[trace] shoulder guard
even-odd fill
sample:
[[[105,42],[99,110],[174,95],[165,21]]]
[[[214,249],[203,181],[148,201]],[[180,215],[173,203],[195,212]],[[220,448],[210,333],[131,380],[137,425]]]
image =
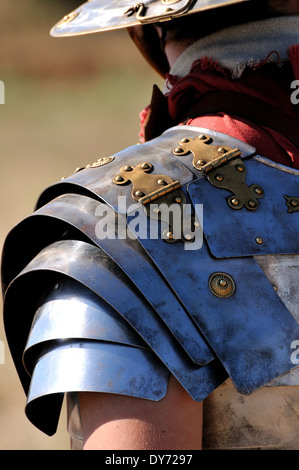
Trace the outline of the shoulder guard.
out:
[[[178,125],[148,143],[131,147],[111,157],[102,158],[45,190],[38,202],[35,212],[12,230],[5,242],[2,264],[5,328],[12,355],[27,397],[26,414],[34,424],[48,434],[55,432],[63,393],[88,390],[125,394],[159,401],[166,394],[168,374],[173,374],[194,400],[202,401],[229,376],[239,393],[248,394],[295,369],[297,364],[292,359],[292,344],[299,339],[298,313],[295,309],[295,302],[273,285],[273,265],[278,272],[281,258],[292,270],[298,263],[298,172],[273,163],[256,154],[255,149],[233,138],[210,130]]]

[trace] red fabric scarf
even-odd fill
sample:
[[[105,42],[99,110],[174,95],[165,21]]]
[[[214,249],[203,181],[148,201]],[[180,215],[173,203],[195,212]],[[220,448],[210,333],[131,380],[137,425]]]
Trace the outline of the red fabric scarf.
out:
[[[194,63],[190,73],[182,79],[172,76],[167,77],[168,81],[172,86],[167,96],[168,100],[168,112],[173,122],[178,124],[178,117],[184,115],[184,108],[186,112],[198,98],[206,93],[217,91],[232,91],[246,94],[258,98],[284,112],[298,122],[298,133],[299,131],[299,104],[294,106],[291,101],[291,85],[295,80],[299,80],[299,45],[291,47],[288,54],[290,62],[280,67],[276,64],[268,61],[270,55],[277,53],[274,51],[266,58],[265,62],[254,69],[249,67],[245,70],[240,79],[232,79],[229,72],[208,58],[204,58]],[[269,128],[256,125],[248,120],[238,117],[229,115],[224,112],[219,113],[187,120],[184,124],[211,129],[228,134],[249,144],[256,148],[258,153],[270,159],[282,164],[299,169],[299,149],[291,142],[276,131]],[[146,120],[147,108],[142,114],[142,121]]]

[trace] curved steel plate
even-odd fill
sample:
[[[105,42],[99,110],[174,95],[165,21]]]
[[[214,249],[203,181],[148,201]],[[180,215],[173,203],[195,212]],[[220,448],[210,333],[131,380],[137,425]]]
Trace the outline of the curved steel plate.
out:
[[[147,350],[120,345],[98,342],[83,341],[66,344],[55,345],[40,357],[34,369],[27,400],[26,413],[31,422],[44,432],[51,435],[56,432],[58,410],[57,403],[64,392],[82,391],[111,393],[137,397],[156,401],[161,399],[166,395],[168,380],[168,372],[155,357],[153,353]]]
[[[91,0],[67,15],[52,28],[51,33],[54,36],[73,36],[104,31],[126,28],[146,23],[152,23],[175,17],[233,4],[250,0],[199,0],[196,2],[189,0],[164,1],[158,0],[146,0],[142,3],[137,3],[132,0]],[[137,5],[142,6],[134,11]]]
[[[29,285],[34,285],[37,292],[39,291],[39,283],[44,286],[43,276],[47,276],[48,272],[63,274],[77,280],[102,298],[117,311],[139,334],[151,349],[194,399],[200,401],[224,381],[227,375],[220,363],[215,359],[205,366],[197,366],[189,360],[188,356],[178,349],[177,341],[152,309],[135,290],[129,281],[117,267],[112,260],[97,248],[81,241],[67,240],[53,244],[41,252],[12,283],[6,295],[6,329],[8,338],[15,333],[15,318],[10,322],[9,313],[19,310],[13,303],[17,301],[14,294],[15,289],[23,289],[30,291]],[[20,361],[17,350],[15,360]],[[106,287],[114,285],[114,291]],[[17,363],[17,369],[23,367]],[[18,342],[18,348],[23,347]]]

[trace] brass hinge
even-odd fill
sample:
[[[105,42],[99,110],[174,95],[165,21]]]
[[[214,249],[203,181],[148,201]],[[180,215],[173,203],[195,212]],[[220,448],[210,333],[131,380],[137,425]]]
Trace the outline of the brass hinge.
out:
[[[132,198],[140,203],[144,208],[148,217],[165,222],[167,227],[163,232],[162,238],[169,242],[181,241],[186,242],[191,242],[195,239],[194,232],[200,229],[200,224],[195,220],[195,216],[186,212],[186,198],[181,189],[181,183],[166,175],[159,175],[152,173],[154,168],[152,164],[148,162],[144,162],[139,164],[135,167],[131,165],[124,166],[120,169],[118,174],[114,177],[113,182],[118,185],[124,185],[132,182],[133,187],[131,191]],[[154,204],[156,201],[160,204]]]
[[[139,164],[135,167],[131,165],[124,166],[119,170],[119,174],[113,178],[114,183],[118,185],[124,185],[132,182],[133,187],[131,193],[132,197],[137,201],[143,205],[146,205],[155,200],[180,188],[181,184],[177,181],[174,181],[171,177],[164,175],[150,174],[153,169],[153,165],[147,161]]]
[[[191,153],[193,157],[192,165],[207,177],[208,181],[215,187],[228,190],[234,194],[227,199],[229,206],[233,209],[241,209],[245,206],[248,210],[255,211],[259,206],[258,199],[264,196],[264,191],[260,186],[255,184],[248,186],[246,182],[246,168],[244,163],[241,158],[241,151],[237,148],[233,149],[227,146],[210,145],[213,141],[210,136],[201,135],[193,139],[185,138],[180,141],[178,146],[173,150],[173,154],[177,156],[183,156]]]
[[[286,196],[286,195],[284,196],[287,202],[288,210],[289,213],[298,212],[299,210],[299,197]]]

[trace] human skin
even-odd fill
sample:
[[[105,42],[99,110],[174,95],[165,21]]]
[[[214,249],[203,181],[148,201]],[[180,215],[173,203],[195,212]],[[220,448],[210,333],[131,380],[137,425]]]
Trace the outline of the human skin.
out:
[[[98,393],[83,393],[79,395],[83,437],[84,441],[84,450],[201,450],[202,444],[202,403],[196,402],[191,398],[176,380],[171,376],[169,381],[168,392],[165,398],[158,402],[124,396]]]

